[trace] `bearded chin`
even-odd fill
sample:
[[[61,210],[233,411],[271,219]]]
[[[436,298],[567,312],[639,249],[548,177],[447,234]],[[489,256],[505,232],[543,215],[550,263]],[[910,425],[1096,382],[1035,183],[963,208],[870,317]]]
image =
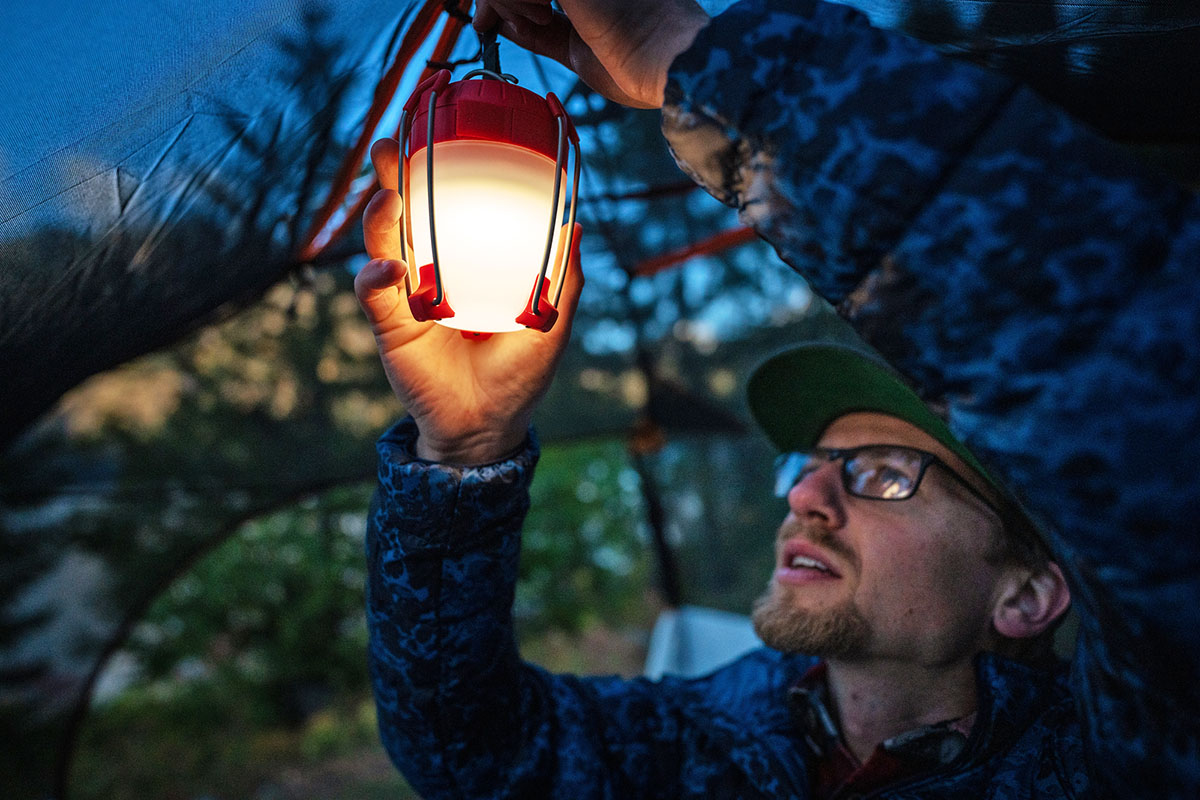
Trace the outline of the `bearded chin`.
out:
[[[788,601],[787,592],[772,584],[766,593],[755,602],[752,619],[756,633],[767,646],[785,653],[802,654],[826,658],[852,658],[865,649],[870,633],[869,624],[861,612],[850,603],[819,611],[811,611],[797,608]]]

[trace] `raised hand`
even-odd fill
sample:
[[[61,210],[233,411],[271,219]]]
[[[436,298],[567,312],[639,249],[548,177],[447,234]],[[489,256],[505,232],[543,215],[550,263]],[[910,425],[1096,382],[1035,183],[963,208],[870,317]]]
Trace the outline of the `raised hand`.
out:
[[[589,86],[613,100],[632,107],[661,107],[667,72],[674,58],[691,44],[697,32],[708,23],[708,15],[692,0],[560,0],[566,15],[552,11],[549,0],[478,0],[473,24],[479,32],[497,28],[507,38],[532,51],[554,59],[576,72]]]
[[[355,292],[372,327],[387,376],[398,398],[416,421],[419,431],[417,455],[441,463],[482,464],[501,459],[521,446],[536,405],[546,391],[567,342],[583,282],[578,250],[580,235],[577,229],[567,268],[556,326],[548,333],[526,330],[496,335],[483,341],[465,339],[458,331],[430,322],[414,321],[404,293],[405,264],[399,259],[401,199],[396,190],[399,147],[395,139],[381,139],[372,146],[371,158],[381,186],[363,214],[364,236],[370,260],[355,279]]]

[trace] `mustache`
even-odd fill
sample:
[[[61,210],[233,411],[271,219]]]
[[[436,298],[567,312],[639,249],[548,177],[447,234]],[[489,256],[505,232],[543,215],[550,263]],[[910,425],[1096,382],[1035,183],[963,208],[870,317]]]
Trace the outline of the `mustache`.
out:
[[[823,526],[810,524],[797,520],[785,520],[780,526],[777,532],[776,543],[780,547],[793,538],[800,537],[817,546],[822,548],[855,566],[858,564],[857,555],[836,533]]]

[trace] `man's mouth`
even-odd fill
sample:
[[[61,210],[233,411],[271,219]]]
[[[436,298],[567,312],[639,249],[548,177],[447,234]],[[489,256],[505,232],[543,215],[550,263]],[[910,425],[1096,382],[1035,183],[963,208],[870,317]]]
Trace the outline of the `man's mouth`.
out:
[[[822,562],[815,559],[799,555],[793,556],[788,566],[793,569],[803,568],[814,569],[827,573],[831,573],[830,568]]]
[[[776,574],[777,578],[786,582],[793,582],[842,577],[824,554],[816,547],[802,537],[795,537],[784,544]]]

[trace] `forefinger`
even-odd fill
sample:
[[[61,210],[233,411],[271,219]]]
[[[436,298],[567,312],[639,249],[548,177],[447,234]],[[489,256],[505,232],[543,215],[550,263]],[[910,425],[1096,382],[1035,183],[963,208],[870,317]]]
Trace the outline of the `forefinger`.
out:
[[[387,188],[378,190],[363,212],[363,226],[364,242],[368,255],[372,258],[401,258],[402,250],[400,221],[403,203],[398,193]]]
[[[372,144],[370,152],[371,161],[381,188],[398,191],[399,144],[397,140],[392,138],[381,138]]]

